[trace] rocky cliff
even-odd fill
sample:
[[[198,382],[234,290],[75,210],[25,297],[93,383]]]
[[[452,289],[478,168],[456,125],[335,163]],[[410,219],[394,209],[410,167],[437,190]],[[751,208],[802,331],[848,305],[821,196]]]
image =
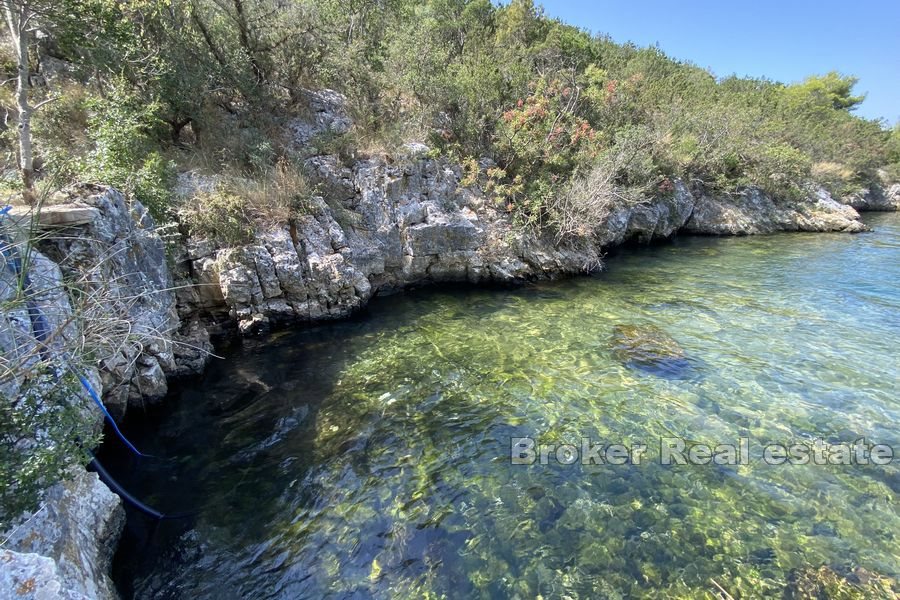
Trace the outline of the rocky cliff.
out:
[[[105,402],[113,416],[122,418],[130,405],[139,407],[166,394],[168,376],[201,370],[211,347],[207,339],[191,333],[190,323],[184,326],[176,309],[176,297],[165,243],[146,209],[139,203],[130,203],[116,190],[95,186],[82,186],[70,190],[61,204],[43,208],[40,217],[42,231],[36,237],[37,257],[48,257],[72,289],[79,289],[86,300],[76,303],[74,323],[84,329],[80,333],[95,352],[102,355],[98,365]]]
[[[715,235],[739,235],[794,231],[826,231],[859,232],[866,229],[855,209],[835,201],[822,189],[801,200],[777,201],[754,188],[737,195],[715,195],[676,181],[672,193],[615,205],[599,228],[597,238],[561,242],[550,235],[515,226],[512,217],[490,200],[477,185],[462,186],[460,168],[443,160],[427,158],[422,148],[392,162],[371,158],[346,167],[335,156],[317,156],[306,161],[323,195],[314,198],[308,211],[290,224],[258,231],[252,244],[221,249],[207,240],[190,240],[178,264],[183,277],[179,300],[187,314],[228,315],[244,333],[258,332],[277,322],[310,321],[341,317],[363,306],[373,295],[429,282],[514,282],[579,273],[600,267],[603,250],[631,240],[642,242],[668,238],[679,232]],[[184,175],[182,190],[203,185],[202,177]]]
[[[434,282],[507,283],[574,274],[602,267],[603,250],[631,240],[644,243],[678,234],[743,235],[787,231],[858,232],[866,230],[855,209],[887,209],[900,207],[900,185],[885,192],[874,188],[837,202],[821,189],[800,200],[778,201],[753,188],[736,195],[717,194],[676,181],[668,194],[621,202],[610,209],[592,239],[560,241],[552,235],[521,227],[475,183],[465,185],[460,166],[432,156],[423,144],[409,144],[394,156],[344,162],[337,156],[312,153],[305,165],[319,192],[292,221],[257,230],[251,243],[227,248],[207,239],[181,238],[167,246],[146,210],[109,188],[83,187],[73,190],[62,204],[46,210],[40,221],[57,229],[40,239],[32,266],[36,279],[50,281],[41,300],[62,328],[72,317],[93,332],[108,327],[114,343],[98,363],[98,386],[116,417],[165,395],[169,377],[202,371],[211,350],[210,334],[233,326],[243,334],[256,334],[277,323],[313,321],[343,317],[365,305],[374,295]],[[122,519],[117,499],[92,475],[80,474],[74,481],[51,489],[46,508],[0,552],[3,591],[15,590],[21,597],[105,598],[115,594],[105,574]],[[309,122],[295,124],[291,131],[303,145],[323,131],[345,130],[349,121],[332,106],[340,99],[326,94]],[[6,313],[0,343],[5,351],[29,341],[28,315],[21,311]],[[59,292],[63,278],[104,299],[99,308],[79,313]],[[183,196],[214,184],[201,174],[185,173],[178,187]],[[2,391],[14,396],[19,382],[11,381]]]
[[[27,600],[110,600],[119,597],[109,576],[112,557],[125,521],[125,515],[120,499],[99,480],[96,474],[81,471],[71,480],[53,486],[47,493],[42,507],[28,520],[8,534],[0,552],[0,597]]]
[[[643,242],[668,238],[681,231],[694,234],[739,235],[794,231],[865,231],[856,210],[817,189],[801,200],[779,201],[753,188],[736,195],[716,194],[677,181],[669,194],[622,202],[611,208],[592,239],[560,241],[552,235],[516,226],[511,215],[482,191],[478,183],[464,185],[460,165],[432,157],[427,145],[410,142],[392,156],[343,162],[339,156],[317,154],[315,139],[344,134],[353,126],[340,93],[311,91],[308,116],[291,123],[288,133],[319,193],[303,213],[290,223],[258,230],[254,242],[240,247],[221,248],[204,239],[189,239],[175,262],[180,316],[194,322],[224,320],[237,323],[243,334],[262,332],[273,323],[341,318],[364,305],[373,295],[431,282],[505,283],[573,274],[601,267],[602,250],[632,240]],[[183,197],[216,187],[216,180],[194,173],[182,174],[178,191]],[[479,164],[483,173],[491,164],[486,158]],[[878,189],[864,191],[865,198],[873,198]]]

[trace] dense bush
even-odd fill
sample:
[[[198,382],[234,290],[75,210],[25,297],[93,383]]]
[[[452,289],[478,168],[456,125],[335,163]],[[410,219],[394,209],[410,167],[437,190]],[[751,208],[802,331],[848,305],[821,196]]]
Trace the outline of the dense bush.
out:
[[[106,97],[95,97],[87,101],[88,123],[86,134],[91,143],[91,149],[84,157],[78,172],[84,178],[114,186],[131,194],[146,205],[157,216],[163,216],[169,204],[171,181],[175,166],[163,157],[154,143],[162,123],[158,115],[162,104],[152,99],[143,98],[127,88],[120,80],[109,91]]]
[[[324,144],[351,158],[364,151],[389,151],[414,137],[459,160],[487,155],[498,163],[490,178],[494,194],[525,223],[553,223],[550,207],[578,179],[615,164],[611,182],[619,191],[650,189],[665,178],[688,177],[725,190],[759,184],[781,199],[801,194],[814,178],[840,194],[873,181],[878,174],[898,177],[898,133],[852,114],[863,98],[852,93],[856,79],[832,72],[789,85],[763,79],[717,78],[700,67],[668,58],[660,49],[623,45],[546,17],[530,0],[516,0],[498,5],[486,0],[229,0],[173,0],[167,3],[90,0],[64,12],[49,10],[43,16],[52,40],[42,51],[72,62],[79,79],[40,94],[63,96],[35,117],[37,144],[46,171],[63,168],[71,178],[87,176],[120,185],[162,213],[168,204],[170,161],[214,171],[264,172],[295,151],[284,142],[285,121],[303,112],[304,89],[329,86],[346,94],[357,126],[351,134]]]

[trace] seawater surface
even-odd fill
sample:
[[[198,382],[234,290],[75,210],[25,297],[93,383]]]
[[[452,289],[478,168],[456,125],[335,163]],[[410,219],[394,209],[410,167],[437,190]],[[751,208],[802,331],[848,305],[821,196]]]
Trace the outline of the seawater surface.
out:
[[[735,597],[781,597],[796,580],[824,565],[840,573],[860,567],[873,576],[900,577],[900,458],[888,465],[770,465],[759,459],[766,443],[870,441],[900,448],[900,215],[868,215],[874,234],[795,234],[742,238],[681,238],[670,245],[624,251],[599,275],[508,290],[425,290],[378,299],[358,318],[245,342],[212,366],[202,380],[181,388],[164,414],[131,435],[142,450],[161,457],[115,467],[128,489],[163,511],[197,510],[195,516],[154,525],[131,513],[129,533],[116,558],[116,577],[123,594],[140,598],[712,598],[719,585]],[[511,465],[509,441],[526,436],[546,444],[593,442],[649,445],[641,465]],[[684,352],[683,368],[673,372],[636,368],[614,353],[611,342],[616,325],[654,326],[675,340]],[[750,465],[661,466],[658,440],[672,437],[715,446],[750,438]]]

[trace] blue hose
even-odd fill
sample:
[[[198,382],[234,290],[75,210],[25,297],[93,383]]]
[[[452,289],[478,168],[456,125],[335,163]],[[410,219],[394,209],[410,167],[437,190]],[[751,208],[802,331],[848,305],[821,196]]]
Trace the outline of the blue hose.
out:
[[[51,358],[49,353],[50,349],[47,341],[50,335],[50,327],[46,317],[37,302],[30,298],[29,293],[32,285],[29,275],[23,268],[21,256],[17,247],[10,240],[4,231],[0,236],[0,251],[7,261],[11,263],[16,277],[21,280],[24,294],[26,298],[26,305],[32,329],[33,335],[40,345],[39,351],[42,359],[46,361]],[[142,453],[126,438],[86,377],[74,369],[68,361],[64,361],[67,367],[79,380],[84,389],[100,409],[118,437],[132,452],[141,457],[147,457],[151,456]],[[7,216],[12,207],[7,206],[0,210],[0,218]]]
[[[85,376],[78,372],[73,367],[67,366],[76,376],[88,394],[103,413],[107,421],[111,426],[119,439],[136,455],[142,457],[153,457],[139,451],[124,435],[121,431],[110,413],[103,403],[99,396]]]

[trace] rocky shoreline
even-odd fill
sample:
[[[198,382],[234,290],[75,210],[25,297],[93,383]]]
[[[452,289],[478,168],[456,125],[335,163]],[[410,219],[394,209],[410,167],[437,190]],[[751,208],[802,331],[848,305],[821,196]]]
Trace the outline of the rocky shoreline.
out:
[[[857,210],[900,210],[900,185],[861,191],[838,202],[823,190],[812,191],[805,200],[778,201],[753,188],[736,195],[715,195],[698,186],[675,181],[673,192],[618,205],[609,212],[595,239],[561,243],[552,236],[522,229],[476,185],[462,185],[462,168],[444,160],[429,158],[426,146],[410,143],[397,158],[365,159],[346,166],[335,156],[315,156],[306,161],[319,191],[306,212],[288,223],[257,231],[251,244],[226,248],[208,240],[187,238],[167,245],[144,207],[130,204],[115,190],[99,187],[79,187],[62,205],[44,208],[53,227],[64,227],[65,235],[49,235],[39,242],[34,264],[57,263],[57,277],[84,277],[113,286],[114,310],[137,331],[151,332],[154,343],[124,347],[98,365],[104,400],[118,420],[166,396],[169,378],[202,372],[212,350],[211,338],[226,334],[257,335],[276,325],[342,318],[363,307],[376,294],[392,293],[406,287],[440,282],[511,283],[573,275],[602,267],[603,251],[630,241],[644,243],[679,235],[752,235],[782,231],[865,232]],[[20,598],[113,598],[117,596],[107,574],[124,520],[120,501],[92,474],[79,473],[73,480],[50,488],[43,510],[13,532],[0,553],[2,592]],[[215,182],[194,173],[183,174],[178,189],[187,196]]]

